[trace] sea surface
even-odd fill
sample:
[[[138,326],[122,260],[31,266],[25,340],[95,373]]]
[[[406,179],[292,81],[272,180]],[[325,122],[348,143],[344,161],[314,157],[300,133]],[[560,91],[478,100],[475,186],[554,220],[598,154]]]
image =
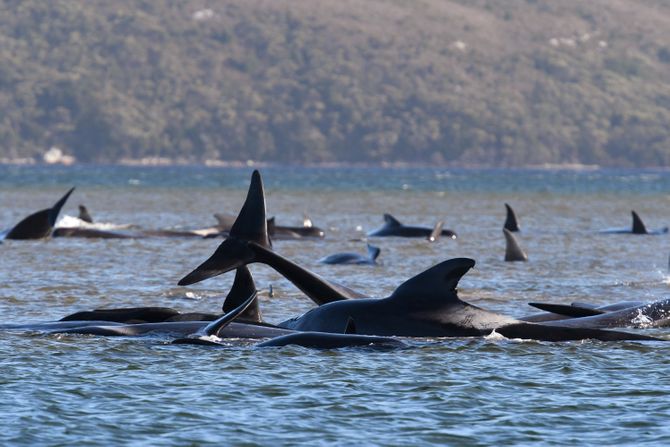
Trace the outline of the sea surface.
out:
[[[255,348],[253,341],[231,340],[225,348],[168,344],[169,337],[105,337],[4,331],[0,340],[0,444],[9,446],[366,445],[666,445],[670,444],[670,342],[578,342],[552,343],[489,338],[409,339],[410,349],[383,351],[364,349],[311,350],[299,347]],[[270,167],[261,169],[266,188],[268,213],[284,225],[300,225],[305,214],[328,233],[324,240],[276,241],[275,251],[319,274],[375,297],[385,297],[407,279],[450,257],[471,257],[478,263],[459,284],[459,297],[473,304],[517,317],[533,313],[527,302],[569,303],[575,301],[605,304],[628,300],[652,301],[669,297],[670,235],[648,236],[598,233],[604,228],[631,227],[631,210],[636,210],[650,229],[670,225],[670,172],[629,170],[524,170],[321,168]],[[233,272],[185,288],[176,282],[212,254],[221,240],[164,238],[117,240],[59,238],[40,241],[5,241],[0,246],[0,323],[52,321],[72,312],[102,307],[165,306],[185,311],[217,312],[232,282]],[[60,215],[77,216],[77,204],[85,204],[96,221],[154,228],[201,228],[214,224],[213,213],[237,213],[244,199],[252,168],[74,166],[70,167],[0,167],[0,228],[7,228],[34,211],[51,206],[71,185],[77,188]],[[383,224],[382,213],[390,213],[404,223],[432,226],[439,220],[459,234],[457,240],[369,239],[381,249],[380,266],[327,266],[316,260],[339,251],[365,252],[365,233]],[[309,310],[314,305],[284,278],[263,265],[252,265],[265,320],[276,323]],[[517,237],[530,258],[528,263],[503,263],[505,201],[515,208],[523,231]],[[670,338],[670,329],[631,330]]]

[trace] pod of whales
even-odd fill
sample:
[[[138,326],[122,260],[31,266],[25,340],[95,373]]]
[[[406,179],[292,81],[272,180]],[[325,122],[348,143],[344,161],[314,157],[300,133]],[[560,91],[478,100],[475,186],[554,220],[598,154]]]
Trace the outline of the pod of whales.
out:
[[[390,214],[386,213],[383,216],[385,222],[383,226],[375,230],[368,232],[366,236],[373,237],[383,237],[392,236],[414,238],[425,238],[431,240],[436,240],[438,235],[444,236],[453,239],[457,237],[456,233],[450,229],[442,229],[443,222],[439,222],[434,228],[415,226],[408,226],[403,224]],[[438,226],[439,230],[435,231]]]
[[[494,331],[507,337],[557,341],[577,340],[587,338],[602,340],[653,340],[654,337],[588,328],[555,327],[550,325],[529,323],[484,310],[460,300],[455,289],[459,280],[475,263],[472,259],[458,258],[445,261],[406,281],[387,299],[348,299],[354,297],[338,294],[333,286],[307,270],[283,258],[269,249],[265,216],[265,197],[260,173],[254,171],[245,203],[227,239],[223,241],[212,256],[181,280],[180,285],[192,284],[253,262],[264,262],[274,268],[300,289],[314,293],[322,292],[328,295],[326,300],[304,292],[320,305],[301,316],[279,323],[280,327],[301,331],[340,333],[350,319],[355,320],[358,334],[381,336],[443,337],[488,335]]]
[[[338,253],[327,256],[317,261],[324,264],[343,264],[366,265],[373,265],[377,264],[376,260],[379,255],[381,250],[377,247],[367,244],[367,257],[360,254],[351,252]]]
[[[51,236],[53,228],[55,224],[61,209],[75,188],[73,187],[58,201],[50,208],[39,211],[32,214],[23,219],[8,231],[4,238],[16,240],[41,239]]]
[[[633,209],[632,214],[632,226],[630,229],[626,228],[622,229],[611,229],[601,230],[600,233],[615,234],[626,234],[649,235],[659,235],[668,233],[669,229],[667,226],[659,229],[653,230],[648,230],[643,222],[637,213]]]
[[[265,195],[260,173],[254,171],[247,197],[239,214],[227,231],[228,235],[211,257],[178,282],[186,286],[232,270],[236,271],[235,281],[222,306],[223,314],[182,313],[170,308],[144,307],[117,309],[99,309],[71,314],[58,321],[25,325],[1,325],[5,329],[22,329],[64,333],[121,336],[152,334],[177,335],[176,344],[220,344],[223,338],[272,338],[257,345],[261,347],[296,345],[312,348],[333,348],[359,346],[397,348],[407,345],[395,337],[460,337],[483,336],[495,333],[511,338],[556,341],[582,340],[588,338],[606,341],[623,340],[659,340],[646,335],[607,330],[616,327],[660,327],[669,325],[670,299],[647,304],[633,303],[596,307],[582,304],[566,305],[546,303],[532,303],[548,313],[519,319],[486,310],[463,301],[458,297],[457,286],[460,280],[476,263],[470,258],[455,258],[444,261],[405,281],[387,298],[370,298],[338,284],[328,281],[274,252],[271,245],[271,238],[278,233],[273,219],[266,219]],[[275,325],[263,323],[255,285],[246,265],[258,262],[272,267],[294,284],[319,306],[304,314]],[[455,239],[455,233],[443,229],[440,221],[433,229],[405,226],[389,215],[385,215],[386,226],[370,235],[438,238],[443,234]],[[47,222],[48,229],[40,238],[51,234],[58,213],[72,191],[71,189],[53,208],[30,215],[7,233],[15,235],[38,234],[36,222]],[[507,243],[505,261],[528,260],[512,233],[518,226],[513,210],[506,204],[508,217],[503,230]],[[368,258],[355,253],[340,253],[329,257],[332,263],[374,263],[380,249],[368,245]],[[633,234],[650,234],[634,211]],[[154,230],[155,235],[194,235],[193,231]],[[282,227],[289,238],[307,237],[296,230],[306,227]],[[80,206],[80,216],[93,222],[84,206]],[[136,233],[145,237],[153,234],[150,230]]]

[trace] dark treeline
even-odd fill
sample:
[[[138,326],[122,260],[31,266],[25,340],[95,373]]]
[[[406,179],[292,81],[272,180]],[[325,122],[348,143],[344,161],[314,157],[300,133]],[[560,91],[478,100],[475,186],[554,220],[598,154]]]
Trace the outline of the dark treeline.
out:
[[[163,157],[197,163],[210,159],[302,163],[339,162],[394,162],[479,164],[499,166],[564,163],[634,166],[670,166],[670,4],[663,0],[481,0],[365,1],[261,0],[172,2],[107,0],[71,1],[17,0],[0,3],[0,158],[38,157],[54,145],[84,162],[110,162],[147,157]]]

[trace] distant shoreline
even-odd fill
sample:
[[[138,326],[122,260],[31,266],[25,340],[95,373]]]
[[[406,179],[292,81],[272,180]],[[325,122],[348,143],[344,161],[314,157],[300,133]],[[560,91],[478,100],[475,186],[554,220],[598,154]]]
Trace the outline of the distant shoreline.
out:
[[[466,163],[437,164],[423,163],[397,162],[368,163],[358,162],[354,163],[348,162],[331,162],[298,164],[292,163],[266,162],[251,160],[244,161],[230,160],[207,160],[203,162],[195,162],[184,160],[175,160],[159,157],[137,159],[125,159],[114,162],[86,163],[73,161],[66,163],[46,163],[34,158],[20,158],[16,159],[0,158],[0,166],[118,166],[141,167],[160,167],[195,166],[217,168],[221,167],[232,168],[255,167],[259,168],[276,167],[329,168],[337,169],[344,168],[412,168],[416,169],[425,168],[440,168],[447,169],[451,168],[466,169],[523,169],[593,171],[603,169],[643,169],[666,170],[670,167],[639,167],[617,166],[603,166],[591,164],[567,163],[548,163],[531,165],[511,166],[500,166]]]

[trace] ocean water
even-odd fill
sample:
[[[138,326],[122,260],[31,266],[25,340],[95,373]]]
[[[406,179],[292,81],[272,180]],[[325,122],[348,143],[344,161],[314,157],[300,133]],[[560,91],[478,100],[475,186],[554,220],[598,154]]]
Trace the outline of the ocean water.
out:
[[[409,339],[410,349],[386,351],[359,349],[313,350],[297,347],[256,349],[254,341],[230,340],[227,347],[169,345],[167,336],[107,337],[5,331],[0,339],[0,437],[3,445],[430,445],[661,445],[670,443],[670,344],[659,342],[584,342],[550,343],[489,338]],[[306,214],[328,234],[323,241],[276,241],[274,250],[325,277],[376,297],[388,296],[401,282],[450,257],[472,257],[478,264],[460,281],[459,296],[470,303],[516,317],[534,313],[527,303],[584,301],[600,304],[629,300],[651,301],[668,297],[670,237],[600,234],[599,229],[631,226],[630,210],[636,210],[650,229],[670,225],[670,172],[599,170],[590,171],[331,168],[261,168],[266,188],[268,213],[285,225],[298,225]],[[131,240],[95,240],[59,238],[42,241],[5,241],[0,247],[0,323],[50,321],[75,311],[103,307],[163,305],[185,311],[218,311],[232,282],[232,272],[185,288],[175,283],[213,253],[221,240],[160,238]],[[9,227],[31,212],[51,206],[70,186],[78,187],[61,214],[76,215],[76,204],[86,204],[96,221],[155,228],[197,228],[214,224],[213,212],[237,213],[246,195],[251,169],[180,167],[143,168],[99,166],[59,167],[0,167],[0,228]],[[381,248],[380,266],[327,266],[315,262],[324,256],[341,251],[365,252],[364,233],[379,226],[386,211],[406,224],[432,225],[442,219],[459,237],[430,244],[422,240],[378,237],[369,241]],[[292,285],[266,266],[252,265],[265,320],[275,323],[302,313],[314,305]],[[523,231],[517,237],[529,256],[529,263],[503,263],[505,201],[515,208]],[[670,338],[668,329],[632,330]]]

